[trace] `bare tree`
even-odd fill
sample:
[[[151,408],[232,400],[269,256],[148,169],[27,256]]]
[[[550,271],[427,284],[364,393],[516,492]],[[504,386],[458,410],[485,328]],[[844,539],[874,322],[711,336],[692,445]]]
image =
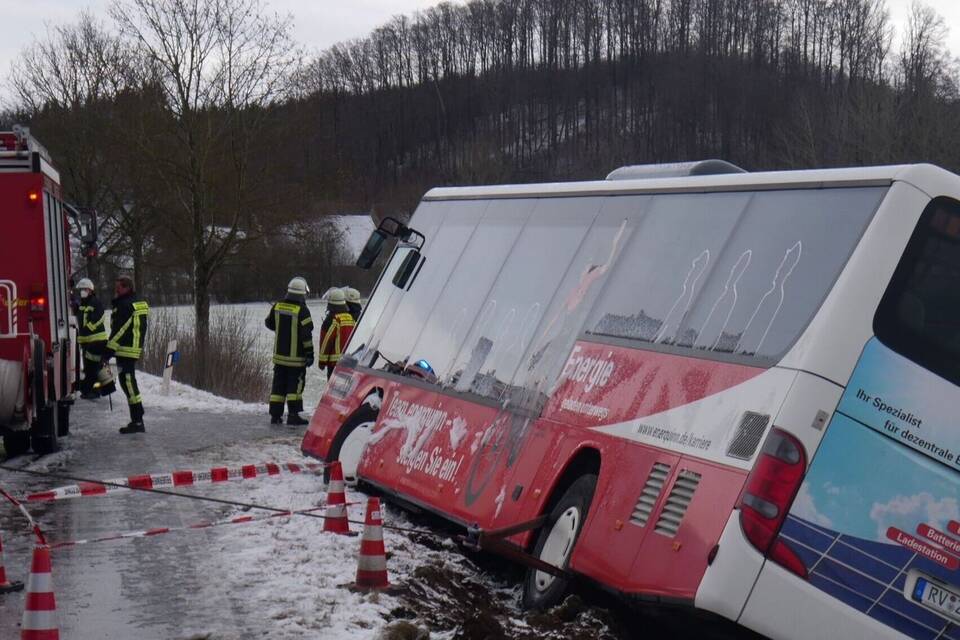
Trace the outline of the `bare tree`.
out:
[[[116,131],[123,121],[118,97],[133,88],[135,60],[130,48],[88,12],[81,12],[76,22],[47,29],[46,36],[26,47],[12,67],[11,82],[18,108],[40,129],[64,174],[67,199],[72,203],[99,211],[103,229],[139,229],[139,234],[103,234],[98,253],[104,256],[134,256],[134,277],[139,283],[143,277],[142,254],[151,223],[143,208],[135,205],[142,183],[126,183],[120,169],[131,159],[125,148],[130,146],[123,132]],[[99,273],[98,258],[88,259],[88,274],[96,283]]]
[[[268,14],[260,0],[116,0],[110,13],[146,64],[144,83],[154,83],[161,89],[168,116],[168,131],[156,132],[158,136],[142,138],[143,148],[175,198],[170,218],[172,232],[191,248],[199,382],[202,386],[206,373],[203,362],[209,338],[210,282],[243,235],[242,222],[254,213],[249,210],[255,185],[249,170],[252,144],[262,127],[265,106],[284,96],[297,60],[290,34],[291,18]]]

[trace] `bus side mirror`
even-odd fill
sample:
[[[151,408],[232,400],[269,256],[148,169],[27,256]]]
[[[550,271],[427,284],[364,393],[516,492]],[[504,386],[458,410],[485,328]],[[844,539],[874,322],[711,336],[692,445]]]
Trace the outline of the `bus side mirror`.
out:
[[[409,290],[417,276],[425,261],[425,259],[418,249],[412,249],[407,253],[392,280],[392,282],[397,288]]]
[[[356,266],[365,269],[370,269],[382,251],[384,245],[388,237],[388,235],[379,229],[374,229],[356,262]]]

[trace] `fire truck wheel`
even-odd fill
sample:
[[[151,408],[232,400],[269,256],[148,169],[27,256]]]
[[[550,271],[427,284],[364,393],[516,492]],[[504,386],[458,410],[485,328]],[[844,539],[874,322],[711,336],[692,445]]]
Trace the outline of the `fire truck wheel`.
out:
[[[59,413],[55,404],[49,404],[38,413],[37,421],[32,430],[30,438],[33,451],[39,455],[44,455],[56,452],[59,448],[57,439],[58,431]]]
[[[540,530],[532,555],[552,565],[563,568],[567,567],[575,545],[587,516],[597,482],[597,475],[585,474],[576,479],[567,489],[550,513],[548,520]],[[527,568],[523,591],[523,606],[528,609],[545,609],[558,604],[567,593],[570,585],[568,579],[553,576],[545,572]]]
[[[22,455],[28,451],[30,447],[30,435],[28,430],[9,432],[3,436],[3,444],[7,459]]]
[[[366,438],[369,434],[369,427],[365,426],[376,421],[379,409],[372,407],[368,404],[363,404],[344,422],[334,439],[327,457],[328,462],[339,460],[345,464],[344,469],[345,478],[352,484],[356,484],[356,465],[366,443]],[[324,476],[325,482],[329,482],[329,471],[325,469]],[[351,469],[346,468],[347,464],[352,465]],[[346,457],[341,460],[341,453]],[[346,478],[349,474],[352,478]]]
[[[57,412],[58,410],[58,431],[57,433],[58,437],[65,437],[69,435],[69,426],[71,406],[68,402],[58,402]]]

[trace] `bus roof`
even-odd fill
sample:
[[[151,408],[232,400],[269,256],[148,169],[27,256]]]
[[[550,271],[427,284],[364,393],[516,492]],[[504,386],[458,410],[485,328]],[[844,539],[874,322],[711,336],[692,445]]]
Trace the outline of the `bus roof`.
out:
[[[429,201],[510,198],[559,197],[694,192],[788,189],[865,186],[885,186],[897,181],[907,182],[931,196],[960,192],[960,176],[930,164],[910,164],[867,167],[746,173],[626,180],[607,180],[511,185],[452,187],[431,188],[422,199]]]

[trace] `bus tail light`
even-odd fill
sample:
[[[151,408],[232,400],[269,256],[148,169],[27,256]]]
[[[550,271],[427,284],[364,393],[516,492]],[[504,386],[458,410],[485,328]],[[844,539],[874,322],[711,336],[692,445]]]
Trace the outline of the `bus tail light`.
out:
[[[754,547],[767,557],[802,577],[807,577],[805,565],[789,546],[778,538],[778,534],[804,477],[806,466],[806,455],[802,444],[796,438],[784,431],[774,427],[768,435],[755,465],[747,479],[740,503],[740,523],[745,536]]]

